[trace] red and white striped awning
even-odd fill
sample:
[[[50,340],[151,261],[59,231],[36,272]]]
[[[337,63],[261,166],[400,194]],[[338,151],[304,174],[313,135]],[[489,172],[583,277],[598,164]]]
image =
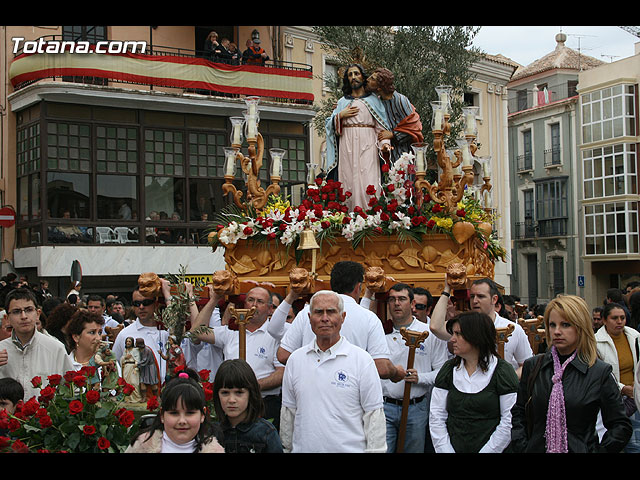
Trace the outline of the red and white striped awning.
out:
[[[201,89],[233,94],[262,96],[313,102],[312,83],[312,71],[306,70],[246,65],[230,65],[212,62],[202,58],[127,53],[119,54],[97,53],[37,53],[33,54],[23,54],[15,58],[10,67],[9,78],[14,87],[23,83],[52,77],[71,76],[99,77],[111,80],[188,89]]]

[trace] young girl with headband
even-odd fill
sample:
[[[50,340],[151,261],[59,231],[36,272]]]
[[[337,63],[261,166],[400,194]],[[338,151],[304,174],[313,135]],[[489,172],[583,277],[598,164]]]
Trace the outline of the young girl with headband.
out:
[[[205,395],[203,389],[197,381],[197,373],[190,371],[184,371],[167,382],[162,392],[160,411],[150,426],[142,429],[132,438],[131,443],[125,453],[224,453],[224,449],[218,442],[206,408]]]

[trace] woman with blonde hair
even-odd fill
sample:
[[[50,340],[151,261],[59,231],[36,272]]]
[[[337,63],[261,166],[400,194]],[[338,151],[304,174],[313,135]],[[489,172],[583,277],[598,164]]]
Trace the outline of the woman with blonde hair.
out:
[[[598,358],[590,311],[584,299],[571,295],[559,295],[548,303],[544,313],[544,320],[548,350],[525,361],[519,386],[516,403],[512,409],[512,439],[510,451],[533,453],[555,453],[620,452],[628,442],[632,432],[631,423],[625,413],[619,389],[612,372],[611,366]],[[596,422],[600,410],[604,425],[607,430],[600,442],[596,430]]]

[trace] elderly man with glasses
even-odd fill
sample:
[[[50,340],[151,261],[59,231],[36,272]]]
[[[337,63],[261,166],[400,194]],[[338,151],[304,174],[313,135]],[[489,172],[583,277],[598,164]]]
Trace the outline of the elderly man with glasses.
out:
[[[46,385],[48,376],[56,374],[63,375],[68,371],[73,370],[73,365],[64,346],[60,341],[37,330],[36,325],[40,312],[34,292],[27,288],[19,288],[9,292],[5,300],[5,306],[11,327],[11,336],[0,342],[0,378],[13,378],[21,384],[24,390],[24,401],[39,395],[40,389],[32,384],[32,379],[39,376]]]

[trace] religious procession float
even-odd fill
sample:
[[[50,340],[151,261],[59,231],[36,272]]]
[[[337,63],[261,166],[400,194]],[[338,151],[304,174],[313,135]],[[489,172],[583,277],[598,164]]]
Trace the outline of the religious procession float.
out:
[[[369,185],[366,192],[370,197],[367,209],[357,206],[350,211],[346,204],[351,192],[345,190],[341,182],[318,175],[310,167],[305,194],[299,205],[294,205],[280,194],[282,159],[286,151],[271,149],[270,186],[262,187],[258,175],[263,165],[264,145],[258,129],[258,97],[247,98],[248,113],[244,123],[234,123],[231,146],[226,151],[224,192],[233,198],[233,203],[217,216],[208,238],[213,249],[223,248],[226,269],[213,274],[214,289],[225,294],[236,294],[247,290],[256,283],[266,283],[281,294],[292,286],[308,293],[329,288],[330,273],[334,264],[343,260],[357,261],[365,267],[367,288],[375,292],[385,292],[392,283],[402,282],[434,292],[442,291],[447,272],[450,279],[463,282],[482,277],[493,278],[495,261],[504,260],[505,252],[493,230],[494,212],[488,200],[491,187],[488,168],[483,169],[483,185],[475,185],[474,162],[477,130],[473,110],[463,116],[465,137],[457,140],[458,148],[450,151],[445,148],[445,140],[451,131],[447,87],[439,89],[440,101],[434,103],[432,129],[440,176],[433,184],[426,180],[426,143],[412,144],[412,152],[404,152],[394,163],[381,154],[382,185]],[[237,161],[246,179],[246,190],[238,190],[233,182]],[[244,132],[248,146],[246,154],[240,151]]]

